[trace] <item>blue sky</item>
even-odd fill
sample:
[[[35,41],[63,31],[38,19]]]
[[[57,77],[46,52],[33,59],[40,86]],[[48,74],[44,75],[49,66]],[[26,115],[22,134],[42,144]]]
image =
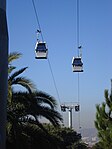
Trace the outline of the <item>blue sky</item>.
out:
[[[112,55],[112,15],[112,0],[80,0],[80,43],[83,47],[82,52],[82,57],[84,65],[84,72],[80,74],[80,88],[81,120],[81,124],[82,128],[89,127],[94,127],[95,110],[95,105],[104,101],[104,89],[110,89],[110,80],[112,77],[111,61]],[[61,102],[77,102],[78,82],[77,84],[78,77],[77,73],[73,73],[71,64],[73,56],[77,56],[76,29],[76,0],[35,0],[35,3],[44,39],[47,43],[49,51],[48,55],[51,65],[52,69],[55,79]],[[53,80],[47,60],[35,60],[35,52],[34,50],[36,42],[36,31],[38,28],[32,2],[31,0],[11,0],[7,2],[7,17],[9,32],[9,52],[17,51],[23,54],[22,58],[18,60],[14,63],[18,69],[26,66],[30,67],[23,75],[31,79],[36,85],[38,89],[46,92],[50,94],[56,98],[58,103],[59,103],[54,85]],[[74,112],[73,121],[74,119],[73,126],[75,127],[78,120],[78,115]],[[68,120],[68,112],[64,115]]]

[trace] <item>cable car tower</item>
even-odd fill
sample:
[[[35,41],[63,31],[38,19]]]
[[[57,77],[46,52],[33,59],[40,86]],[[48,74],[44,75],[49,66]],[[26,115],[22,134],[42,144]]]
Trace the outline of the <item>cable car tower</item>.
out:
[[[69,115],[69,128],[72,128],[72,112],[74,109],[76,113],[77,112],[80,110],[80,105],[77,103],[74,102],[70,103],[63,103],[59,106],[61,106],[61,110],[62,112],[66,112],[68,109]]]

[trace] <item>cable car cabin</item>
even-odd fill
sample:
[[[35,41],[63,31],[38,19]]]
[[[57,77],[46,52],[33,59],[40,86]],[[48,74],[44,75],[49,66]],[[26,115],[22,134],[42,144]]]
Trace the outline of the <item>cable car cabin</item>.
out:
[[[47,59],[48,51],[48,49],[46,47],[46,43],[44,42],[37,42],[35,48],[36,57],[34,58],[39,59]]]
[[[77,105],[76,104],[75,109],[76,112],[80,111],[80,107],[81,106]]]
[[[77,58],[73,57],[72,62],[72,68],[73,72],[83,72],[83,63],[81,59],[81,57],[75,57]]]
[[[65,105],[61,105],[61,110],[62,112],[66,112],[66,106]]]

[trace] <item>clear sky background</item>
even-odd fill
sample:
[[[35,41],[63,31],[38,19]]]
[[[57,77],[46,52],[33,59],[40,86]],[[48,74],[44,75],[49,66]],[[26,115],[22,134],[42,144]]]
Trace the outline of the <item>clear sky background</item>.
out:
[[[104,89],[110,89],[110,80],[112,77],[112,25],[112,0],[80,0],[80,43],[83,47],[82,52],[82,57],[84,65],[84,72],[80,74],[80,102],[81,106],[80,119],[82,128],[94,127],[94,122],[95,114],[96,110],[95,105],[100,103],[104,101]],[[71,64],[73,56],[77,56],[76,29],[76,0],[35,0],[35,3],[44,39],[47,43],[49,51],[48,55],[51,65],[52,69],[55,79],[61,102],[77,102],[78,94],[78,77],[77,73],[73,73]],[[38,27],[33,7],[31,0],[7,0],[7,16],[9,32],[9,52],[17,51],[23,54],[22,58],[18,60],[14,63],[18,69],[28,66],[29,67],[26,72],[21,75],[26,76],[32,80],[36,85],[38,89],[46,92],[53,96],[57,99],[59,105],[59,101],[54,85],[53,80],[50,69],[48,64],[48,60],[36,60],[35,57],[35,50],[34,50],[36,42],[36,31]],[[73,125],[75,128],[78,121],[78,115],[75,111],[73,114]],[[65,122],[68,123],[68,111],[64,115]]]

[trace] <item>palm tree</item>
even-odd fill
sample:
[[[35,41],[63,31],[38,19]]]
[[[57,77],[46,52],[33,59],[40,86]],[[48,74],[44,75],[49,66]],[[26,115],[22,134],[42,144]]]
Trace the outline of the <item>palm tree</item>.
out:
[[[12,90],[14,85],[18,85],[22,86],[29,92],[31,92],[35,90],[35,86],[33,82],[29,79],[25,78],[27,77],[23,77],[19,76],[29,67],[25,67],[17,71],[13,72],[16,68],[16,67],[12,65],[12,63],[15,59],[16,60],[21,57],[22,54],[21,53],[13,52],[14,53],[10,53],[8,57],[8,102],[11,103]]]
[[[38,140],[34,140],[33,136],[36,135],[36,138],[42,137],[43,134],[45,140],[44,141],[45,143],[49,142],[49,138],[54,144],[54,139],[53,141],[48,133],[48,132],[40,121],[40,117],[44,117],[48,120],[55,126],[59,126],[59,122],[62,120],[61,116],[56,110],[56,103],[55,99],[51,96],[43,92],[39,91],[36,91],[32,93],[24,92],[13,92],[12,97],[12,108],[9,110],[8,121],[10,125],[9,126],[9,134],[13,137],[11,137],[17,145],[18,148],[20,148],[20,139],[23,138],[24,138],[21,142],[25,139],[28,140],[28,138],[31,138],[31,141],[33,138],[33,142],[38,142]],[[41,143],[40,140],[39,142]],[[35,134],[34,132],[35,130]],[[32,135],[31,133],[32,131]],[[38,134],[39,132],[39,136]]]
[[[13,86],[15,85],[19,85],[23,87],[30,93],[35,90],[35,86],[30,79],[25,78],[27,77],[23,77],[19,76],[28,68],[26,67],[25,67],[17,71],[15,71],[16,69],[16,67],[12,65],[12,63],[13,61],[18,59],[20,58],[22,54],[17,52],[12,52],[14,53],[10,53],[8,57],[8,92],[7,109],[7,120],[8,118],[7,125],[7,134],[9,139],[9,136],[13,136],[13,139],[15,139],[15,136],[17,136],[16,132],[17,133],[16,129],[18,122],[18,117],[17,108],[19,105],[12,101],[13,91]],[[15,110],[16,112],[14,112],[14,108]]]
[[[12,65],[13,60],[19,59],[21,55],[22,54],[14,52],[16,53],[11,53],[9,56],[9,65],[8,70],[9,74],[8,79],[8,94],[7,115],[8,122],[7,123],[7,130],[8,140],[9,138],[11,143],[12,141],[15,148],[15,144],[17,145],[16,147],[19,148],[20,140],[22,141],[21,138],[25,138],[23,140],[26,138],[27,142],[31,136],[28,135],[25,128],[29,129],[33,128],[30,126],[38,126],[44,133],[48,134],[46,129],[45,129],[40,121],[40,117],[44,117],[50,121],[54,126],[59,126],[59,122],[62,120],[61,116],[56,110],[56,105],[57,107],[56,101],[54,98],[46,93],[40,91],[36,91],[35,86],[30,80],[25,78],[26,77],[20,77],[19,75],[24,72],[27,68],[28,67],[25,67],[17,71],[13,72],[13,71],[17,68]],[[26,89],[26,91],[16,92],[13,91],[13,86],[18,84],[22,86]],[[24,129],[24,133],[23,131]]]
[[[60,114],[56,110],[56,105],[57,107],[56,101],[53,96],[48,95],[48,94],[41,91],[36,91],[31,93],[25,92],[19,92],[13,93],[12,99],[14,104],[17,105],[18,103],[19,107],[19,117],[21,122],[26,122],[35,123],[41,127],[39,119],[41,117],[43,117],[50,121],[54,126],[59,126],[59,123],[62,119]]]

